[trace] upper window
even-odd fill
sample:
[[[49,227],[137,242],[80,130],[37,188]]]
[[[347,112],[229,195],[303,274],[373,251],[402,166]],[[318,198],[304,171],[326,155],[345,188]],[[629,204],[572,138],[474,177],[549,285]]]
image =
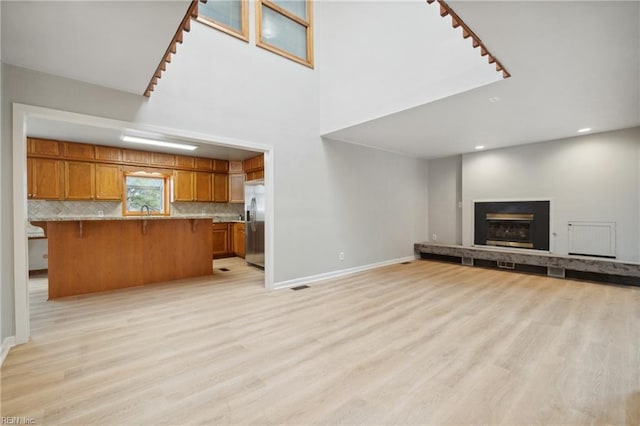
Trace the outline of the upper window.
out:
[[[126,199],[123,200],[124,210],[124,215],[168,215],[169,213],[167,193],[168,194],[167,176],[159,173],[136,172],[136,173],[125,174],[125,184],[126,190],[124,195]]]
[[[199,2],[197,20],[200,22],[222,31],[246,41],[249,41],[248,26],[248,0],[209,0],[205,3]]]
[[[313,68],[312,4],[310,0],[258,0],[256,17],[257,31],[257,45],[292,60]]]

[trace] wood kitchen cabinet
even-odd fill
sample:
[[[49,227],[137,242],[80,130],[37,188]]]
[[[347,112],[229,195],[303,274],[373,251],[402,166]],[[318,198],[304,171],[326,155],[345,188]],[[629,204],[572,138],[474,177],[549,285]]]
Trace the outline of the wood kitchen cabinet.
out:
[[[229,174],[229,203],[244,203],[244,184],[245,178],[243,173],[238,174],[234,173],[235,174]]]
[[[229,161],[229,173],[243,173],[243,162],[241,161]]]
[[[171,154],[152,152],[151,155],[151,165],[159,167],[173,167],[175,164],[175,155]]]
[[[209,158],[202,158],[196,157],[195,160],[195,169],[201,171],[212,171],[213,165],[213,160]]]
[[[229,161],[224,160],[220,160],[214,159],[212,164],[213,166],[213,170],[214,172],[223,173],[227,173],[229,170]]]
[[[246,175],[246,180],[250,181],[264,178],[264,156],[262,153],[261,155],[247,159],[243,161],[243,168]]]
[[[147,151],[142,151],[126,149],[122,149],[122,158],[123,162],[127,163],[142,164],[146,165],[151,164],[152,153]]]
[[[217,258],[228,257],[231,253],[229,241],[229,223],[214,223],[212,226],[213,237],[212,248],[212,257]]]
[[[180,155],[176,155],[175,158],[175,167],[180,168],[192,169],[195,168],[195,157],[192,157]]]
[[[65,158],[81,160],[95,160],[95,149],[93,145],[77,143],[62,142],[62,153]]]
[[[95,166],[95,199],[100,200],[122,200],[123,175],[121,168],[119,165],[97,163]]]
[[[60,156],[60,144],[58,141],[42,139],[32,138],[27,138],[27,152],[28,154],[48,156]]]
[[[173,201],[193,201],[195,197],[194,190],[194,181],[195,177],[194,172],[190,171],[175,170],[173,180]]]
[[[92,200],[95,196],[95,163],[68,161],[64,161],[64,198],[67,200]]]
[[[122,162],[122,151],[120,148],[116,148],[103,146],[95,146],[95,157],[97,161],[114,162]]]
[[[244,258],[245,256],[245,224],[243,223],[237,222],[232,224],[232,252],[237,256]]]
[[[212,174],[207,172],[194,172],[194,183],[195,187],[194,192],[194,197],[195,201],[208,202],[212,202],[212,189],[213,181]]]
[[[58,200],[62,199],[63,191],[63,165],[61,160],[42,158],[27,158],[27,173],[28,199],[49,199]]]
[[[228,175],[220,173],[213,173],[213,202],[229,202],[229,188]]]

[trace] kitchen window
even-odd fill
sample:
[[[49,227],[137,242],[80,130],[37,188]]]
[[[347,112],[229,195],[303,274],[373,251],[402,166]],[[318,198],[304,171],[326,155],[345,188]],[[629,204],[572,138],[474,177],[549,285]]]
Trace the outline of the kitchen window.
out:
[[[169,215],[168,192],[168,184],[169,176],[155,172],[152,173],[146,172],[125,173],[125,189],[123,204],[124,215]]]
[[[204,24],[248,42],[249,38],[248,23],[248,0],[209,0],[205,3],[199,2],[198,9],[197,20]]]
[[[307,66],[313,69],[313,40],[312,17],[312,0],[257,0],[256,22],[257,30],[257,36],[256,45],[289,59]]]

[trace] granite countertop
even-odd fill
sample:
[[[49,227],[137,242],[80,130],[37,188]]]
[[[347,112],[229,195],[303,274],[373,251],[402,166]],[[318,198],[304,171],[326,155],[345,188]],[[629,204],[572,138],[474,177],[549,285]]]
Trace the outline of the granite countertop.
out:
[[[180,216],[65,216],[43,217],[30,217],[28,222],[39,222],[62,221],[103,221],[126,220],[169,220],[194,219],[215,220],[214,215],[182,215]]]

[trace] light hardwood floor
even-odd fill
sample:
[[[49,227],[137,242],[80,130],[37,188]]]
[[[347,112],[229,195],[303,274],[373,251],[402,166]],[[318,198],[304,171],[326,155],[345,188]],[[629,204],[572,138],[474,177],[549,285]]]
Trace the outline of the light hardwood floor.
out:
[[[218,271],[210,278],[45,301],[42,284],[32,286],[32,341],[11,351],[2,369],[2,416],[30,416],[39,424],[475,424],[640,424],[640,289],[571,281],[425,261],[387,267],[317,284],[306,290],[266,292],[262,287],[262,273],[236,260],[226,260],[229,272]]]

